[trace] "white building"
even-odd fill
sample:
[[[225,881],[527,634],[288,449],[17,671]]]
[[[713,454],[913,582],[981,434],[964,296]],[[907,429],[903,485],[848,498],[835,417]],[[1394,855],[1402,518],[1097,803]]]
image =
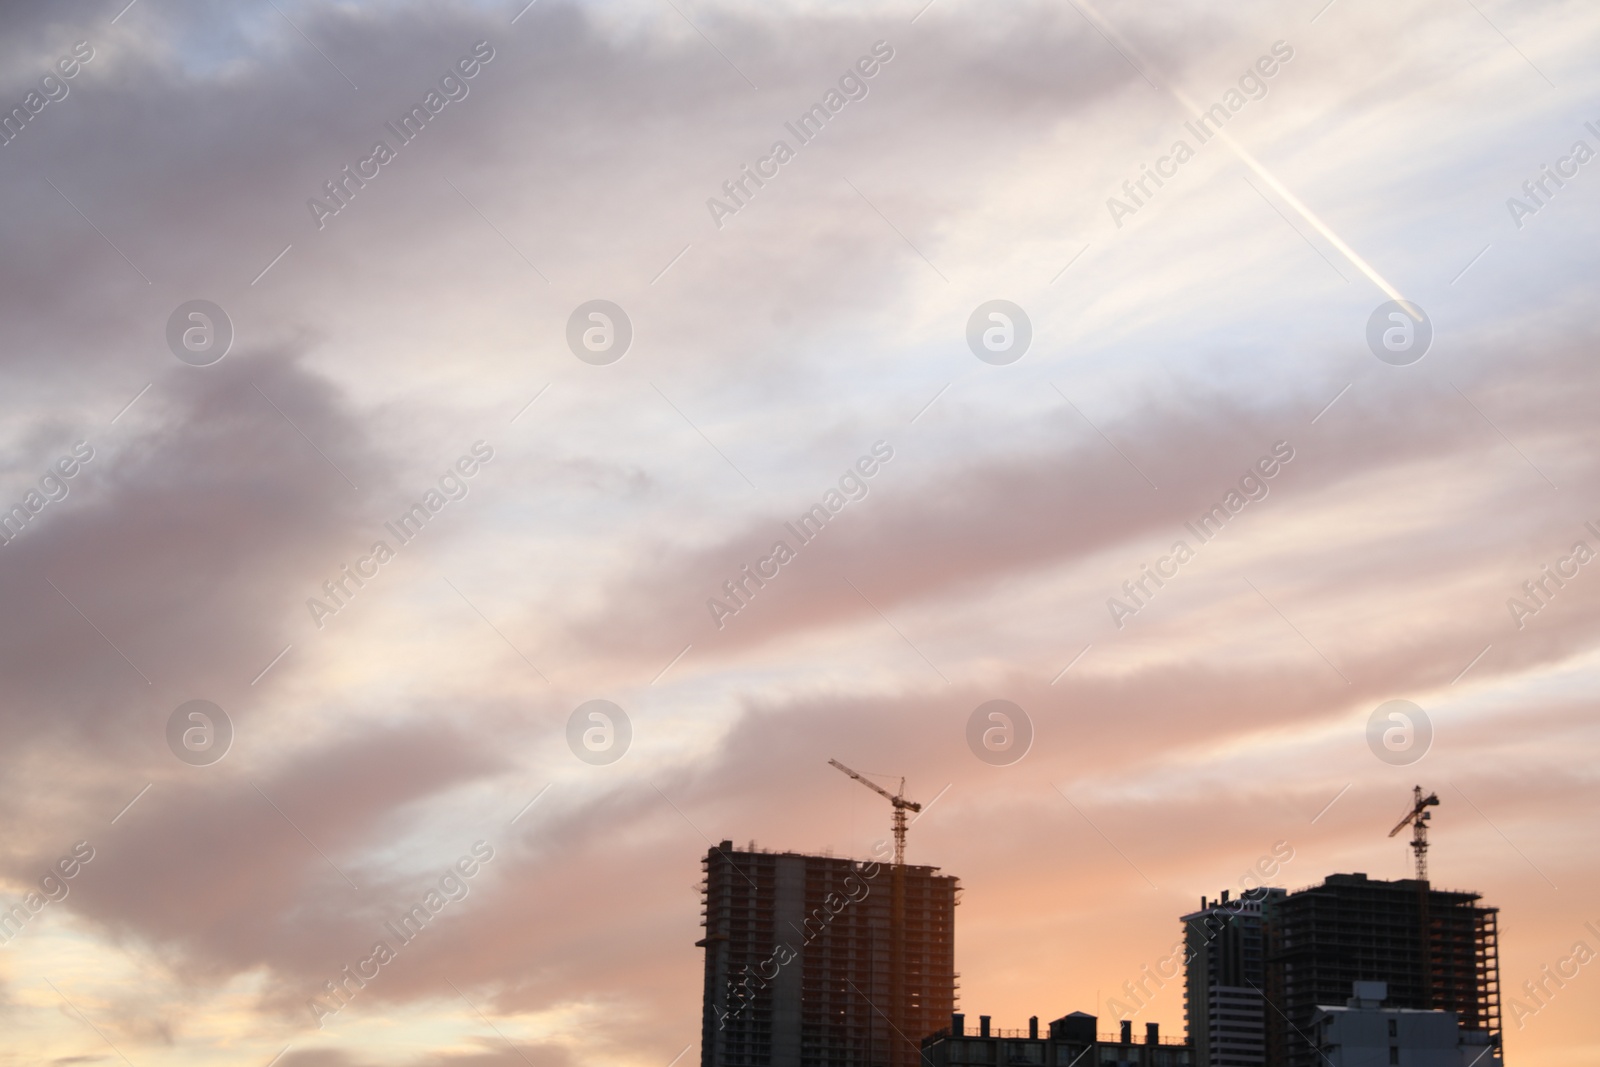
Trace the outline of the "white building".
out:
[[[1449,1011],[1383,1007],[1387,994],[1386,982],[1353,982],[1353,995],[1344,1006],[1318,1006],[1309,1036],[1330,1067],[1503,1067],[1499,1051],[1490,1047],[1486,1033],[1460,1030],[1457,1014]]]

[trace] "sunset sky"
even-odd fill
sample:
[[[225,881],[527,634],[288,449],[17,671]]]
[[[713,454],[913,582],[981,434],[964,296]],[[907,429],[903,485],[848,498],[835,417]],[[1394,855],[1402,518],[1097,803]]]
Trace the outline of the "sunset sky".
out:
[[[908,857],[961,878],[955,947],[962,1009],[1008,1028],[1107,1005],[1180,937],[1178,917],[1288,851],[1274,884],[1298,889],[1337,871],[1408,877],[1407,840],[1386,837],[1419,784],[1434,791],[1432,880],[1499,906],[1507,1067],[1600,1062],[1600,963],[1514,1022],[1512,998],[1599,926],[1600,342],[1600,12],[1590,0],[977,1],[501,0],[63,0],[0,13],[0,360],[0,509],[0,905],[23,917],[0,945],[0,1063],[212,1067],[669,1067],[700,1055],[699,861],[712,842],[866,857],[888,833],[890,806],[827,766],[833,757],[923,801]],[[308,1004],[445,878],[445,906],[338,1012]],[[968,747],[969,717],[988,700],[1012,700],[1031,722],[1032,748],[1000,767]],[[1434,336],[1420,360],[1383,361],[1368,344],[1368,319],[1396,296],[1425,311]],[[995,299],[1021,307],[1032,329],[1021,358],[978,359],[968,320]],[[1369,744],[1369,718],[1391,699],[1420,706],[1433,735],[1420,759]],[[599,699],[626,712],[622,757],[589,763],[574,709]],[[632,330],[625,354],[580,358],[589,301],[619,306]],[[192,700],[220,707],[233,734],[221,759],[182,741]],[[1136,1017],[1182,1033],[1182,981],[1171,981]],[[1228,123],[1203,143],[1186,123],[1220,103]],[[742,606],[725,591],[749,569],[769,574]],[[787,528],[817,506],[830,518],[808,543]],[[1211,541],[1189,529],[1216,505],[1231,517]],[[819,134],[789,129],[817,104],[830,116]]]

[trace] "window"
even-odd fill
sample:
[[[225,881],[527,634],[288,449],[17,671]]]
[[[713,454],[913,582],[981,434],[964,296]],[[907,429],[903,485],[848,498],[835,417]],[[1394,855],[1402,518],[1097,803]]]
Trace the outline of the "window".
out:
[[[1388,1020],[1388,1033],[1389,1037],[1394,1038],[1398,1036],[1397,1031],[1397,1020],[1392,1018]]]
[[[1389,1047],[1389,1063],[1392,1065],[1398,1065],[1400,1062],[1400,1049],[1396,1046]]]

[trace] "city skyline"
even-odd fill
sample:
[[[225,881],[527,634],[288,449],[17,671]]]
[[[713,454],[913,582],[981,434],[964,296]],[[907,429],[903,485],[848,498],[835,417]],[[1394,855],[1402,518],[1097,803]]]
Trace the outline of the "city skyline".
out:
[[[1433,966],[1444,985],[1438,992],[1419,979],[1415,961],[1416,946],[1399,943],[1396,922],[1409,936],[1418,920],[1407,912],[1383,916],[1379,926],[1362,927],[1366,910],[1387,895],[1403,905],[1418,883],[1415,871],[1387,879],[1370,878],[1365,872],[1328,871],[1312,884],[1291,890],[1271,883],[1277,864],[1295,858],[1292,849],[1285,855],[1282,842],[1242,880],[1237,890],[1223,889],[1215,898],[1201,896],[1200,908],[1177,917],[1182,932],[1166,954],[1140,971],[1087,1012],[1103,1023],[1098,1032],[1111,1035],[1117,1026],[1156,1025],[1166,1037],[1186,1032],[1201,1065],[1209,1054],[1236,1056],[1242,1053],[1237,1043],[1219,1053],[1209,1053],[1205,1032],[1197,1035],[1189,1017],[1191,998],[1206,998],[1208,984],[1247,989],[1264,999],[1256,1014],[1268,1033],[1288,1013],[1310,1012],[1306,1004],[1343,1005],[1351,981],[1383,981],[1389,988],[1388,1004],[1417,1009],[1436,995],[1455,1012],[1464,1031],[1475,1030],[1503,1043],[1507,1023],[1519,1029],[1575,975],[1563,972],[1552,977],[1547,969],[1531,988],[1502,990],[1494,915],[1500,910],[1491,901],[1480,904],[1482,893],[1429,885],[1433,900]],[[807,885],[805,905],[796,898],[773,914],[768,907],[759,932],[734,936],[743,965],[731,966],[722,956],[714,967],[708,958],[703,1006],[703,1028],[720,1031],[747,1014],[759,998],[777,996],[770,980],[810,952],[821,952],[815,964],[819,969],[843,958],[843,948],[812,944],[828,932],[833,918],[877,893],[881,898],[889,892],[886,872],[890,869],[888,839],[874,841],[871,859],[835,856],[831,847],[814,854],[802,850],[758,847],[754,840],[743,846],[725,840],[707,850],[704,861],[721,872],[715,889],[709,881],[701,886],[708,909],[702,912],[705,935],[695,946],[707,949],[708,957],[726,940],[730,889],[736,898],[745,891],[735,873],[750,887],[750,900],[735,904],[739,914],[751,914],[756,895],[771,892],[773,862],[803,864],[807,874],[790,893],[799,894],[799,885]],[[1290,941],[1299,944],[1298,955],[1305,955],[1312,926],[1305,924],[1314,913],[1305,909],[1310,898],[1327,897],[1330,901],[1353,894],[1337,922],[1354,924],[1347,933],[1369,948],[1360,957],[1338,958],[1337,967],[1323,977],[1318,969],[1333,962],[1332,958],[1312,966],[1316,986],[1324,991],[1312,998],[1279,988],[1273,968],[1285,952],[1282,937],[1264,937],[1261,922],[1265,902],[1274,922],[1283,922],[1293,904],[1297,928]],[[811,887],[813,866],[849,876],[859,893],[840,890],[844,895],[824,908],[822,889]],[[1474,993],[1464,991],[1472,985],[1471,932],[1487,920],[1489,972]],[[1163,1027],[1150,1010],[1170,984],[1176,983],[1182,1017],[1179,1029]],[[869,991],[850,987],[849,997],[889,1022],[885,988]],[[1033,1011],[1024,1027],[993,1025],[994,1034],[1034,1036],[1042,1016]],[[907,864],[907,870],[925,879],[932,871],[959,882],[959,873],[943,872],[941,867]],[[1243,1046],[1243,1054],[1277,1062],[1259,1038]],[[1309,1032],[1309,1017],[1289,1024],[1281,1037],[1291,1039]],[[888,929],[887,911],[874,910],[881,938]],[[980,1018],[956,998],[955,1013]],[[759,891],[750,864],[763,864]],[[986,1037],[995,1015],[981,1013]],[[708,1064],[745,1062],[742,1059],[705,1059]],[[1204,1019],[1208,1007],[1204,999],[1194,1001]],[[1241,919],[1252,923],[1240,942]],[[1315,951],[1298,965],[1304,969],[1317,957]],[[1584,939],[1600,937],[1588,923]],[[1466,959],[1456,959],[1457,950],[1467,950]],[[1239,1003],[1222,1010],[1240,1012]],[[936,1028],[949,1032],[949,1024],[939,1023]],[[1084,1014],[1080,1005],[1067,1013]],[[785,907],[794,914],[784,922]]]

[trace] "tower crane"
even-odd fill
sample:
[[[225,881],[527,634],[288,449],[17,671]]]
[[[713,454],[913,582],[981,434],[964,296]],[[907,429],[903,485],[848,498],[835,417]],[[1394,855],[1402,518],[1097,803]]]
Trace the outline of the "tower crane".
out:
[[[904,798],[905,778],[900,778],[899,793],[892,794],[856,771],[835,760],[829,759],[830,765],[873,790],[891,802],[894,807],[893,824],[893,835],[895,843],[895,853],[894,862],[896,867],[903,866],[907,828],[906,811],[921,812],[922,806],[917,802],[909,801]]]
[[[1427,824],[1432,814],[1426,809],[1441,804],[1437,793],[1429,793],[1425,798],[1421,786],[1417,784],[1414,788],[1414,802],[1411,810],[1387,835],[1392,838],[1410,824],[1413,828],[1411,845],[1415,858],[1416,877],[1419,882],[1426,882],[1428,877],[1426,853],[1428,849]]]

